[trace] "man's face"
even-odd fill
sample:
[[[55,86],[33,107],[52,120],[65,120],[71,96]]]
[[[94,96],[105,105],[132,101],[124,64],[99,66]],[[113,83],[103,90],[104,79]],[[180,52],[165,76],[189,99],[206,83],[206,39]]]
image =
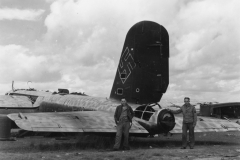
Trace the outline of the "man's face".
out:
[[[125,105],[126,104],[126,100],[124,99],[122,99],[121,102],[122,105]]]
[[[190,102],[190,100],[186,98],[185,100],[184,98],[184,103],[187,104],[191,103]]]

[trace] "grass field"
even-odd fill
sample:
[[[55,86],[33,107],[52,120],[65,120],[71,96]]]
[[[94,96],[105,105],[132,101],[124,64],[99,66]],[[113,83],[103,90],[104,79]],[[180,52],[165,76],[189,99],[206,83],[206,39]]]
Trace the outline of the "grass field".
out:
[[[186,150],[179,149],[181,146],[181,133],[170,137],[166,137],[161,135],[159,137],[151,138],[137,138],[131,137],[130,143],[131,149],[130,151],[111,151],[115,138],[95,136],[84,136],[76,138],[71,138],[67,140],[57,140],[53,137],[49,138],[33,136],[22,138],[17,138],[16,141],[0,141],[0,159],[7,160],[51,159],[55,160],[64,159],[72,160],[83,159],[94,159],[103,160],[112,159],[116,160],[123,159],[129,160],[152,159],[206,159],[240,159],[240,132],[227,132],[223,133],[195,133],[196,144],[194,149],[184,149]]]

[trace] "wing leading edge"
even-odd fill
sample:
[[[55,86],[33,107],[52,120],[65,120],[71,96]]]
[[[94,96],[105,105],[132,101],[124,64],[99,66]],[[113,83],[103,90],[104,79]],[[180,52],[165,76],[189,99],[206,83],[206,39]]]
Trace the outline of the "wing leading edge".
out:
[[[236,123],[232,122],[227,122],[229,121],[219,119],[215,119],[211,118],[198,116],[197,124],[194,130],[196,132],[218,132],[235,131],[240,131],[240,125]],[[173,130],[169,132],[174,133],[181,133],[182,131],[182,117],[175,116],[175,120],[176,124]]]
[[[31,131],[35,131],[40,132],[38,131],[51,132],[105,132],[107,133],[112,132],[116,132],[116,125],[113,118],[113,113],[111,113],[100,111],[86,111],[82,112],[81,111],[77,112],[60,112],[50,113],[46,113],[18,114],[9,114],[8,117],[12,120],[21,128],[25,130]],[[134,120],[133,121],[132,126],[130,130],[130,133],[148,133],[145,129]]]

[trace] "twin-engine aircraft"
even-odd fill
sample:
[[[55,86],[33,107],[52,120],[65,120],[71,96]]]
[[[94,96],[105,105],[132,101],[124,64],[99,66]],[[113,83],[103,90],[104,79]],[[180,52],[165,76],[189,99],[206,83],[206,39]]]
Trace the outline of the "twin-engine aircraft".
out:
[[[120,100],[124,97],[133,109],[135,114],[129,134],[140,135],[151,135],[172,132],[181,132],[181,118],[176,118],[172,113],[167,110],[162,108],[158,103],[161,99],[162,95],[166,92],[169,82],[169,38],[167,30],[162,26],[154,22],[148,21],[142,21],[131,27],[127,34],[120,59],[110,96],[110,98],[102,98],[79,95],[63,94],[48,94],[37,98],[33,105],[35,107],[39,107],[39,113],[21,113],[9,114],[8,117],[12,120],[22,129],[30,131],[43,132],[73,132],[96,133],[116,133],[116,125],[114,119],[114,112],[117,106],[120,105]],[[199,118],[196,128],[197,131],[226,131],[230,128],[238,131],[239,125],[225,121],[223,122],[211,120],[203,118]]]

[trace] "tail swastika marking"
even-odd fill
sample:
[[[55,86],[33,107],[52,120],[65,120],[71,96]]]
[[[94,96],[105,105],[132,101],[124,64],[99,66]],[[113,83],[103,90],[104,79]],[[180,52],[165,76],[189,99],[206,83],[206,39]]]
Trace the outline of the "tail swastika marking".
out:
[[[134,59],[128,47],[127,46],[123,53],[120,59],[120,61],[118,69],[119,76],[123,84],[125,83],[128,78],[131,74],[133,69],[136,67],[136,62],[135,64]]]

